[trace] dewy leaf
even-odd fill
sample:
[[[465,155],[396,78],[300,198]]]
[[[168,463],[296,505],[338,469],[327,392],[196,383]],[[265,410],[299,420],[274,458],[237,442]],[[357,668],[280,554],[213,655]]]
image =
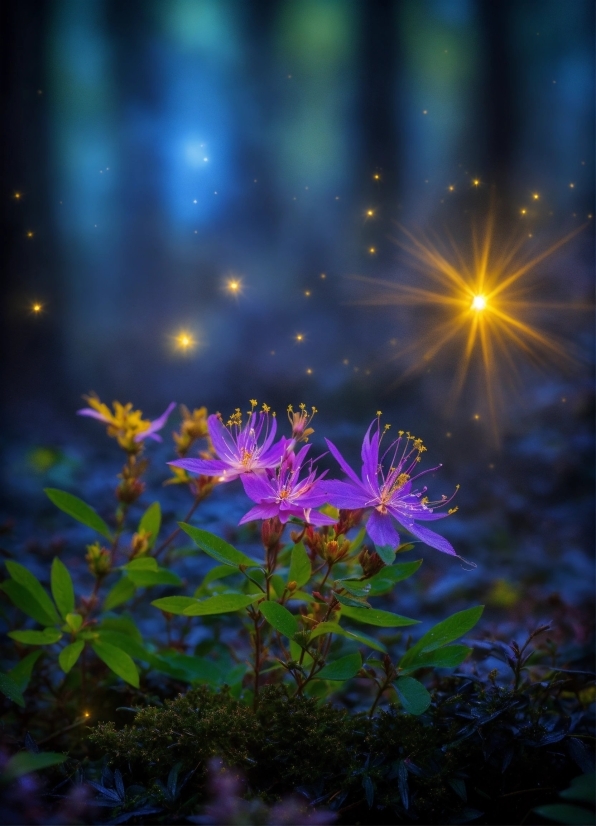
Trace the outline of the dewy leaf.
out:
[[[354,677],[358,672],[362,665],[361,653],[357,652],[345,656],[337,660],[326,665],[315,675],[317,679],[339,681],[343,681]]]
[[[9,632],[8,636],[20,643],[30,645],[50,645],[60,640],[62,636],[62,632],[57,629],[51,628],[46,628],[42,631],[26,630]]]
[[[139,675],[137,667],[131,657],[125,652],[109,643],[98,640],[90,645],[98,657],[118,676],[136,688],[139,688]]]
[[[406,711],[414,715],[420,715],[426,711],[431,702],[431,696],[423,684],[411,677],[401,677],[393,684],[403,707]]]
[[[366,582],[362,582],[358,580],[342,579],[334,580],[334,587],[342,588],[353,596],[360,597],[366,597],[370,591],[370,584]]]
[[[27,568],[20,564],[13,561],[7,561],[6,566],[13,580],[26,589],[34,598],[48,616],[52,618],[52,624],[59,624],[60,618],[52,601],[47,593],[39,581]]]
[[[402,616],[386,611],[378,609],[373,609],[359,608],[344,606],[341,612],[346,617],[368,624],[380,627],[402,627],[417,624],[419,621]]]
[[[0,691],[7,697],[21,707],[25,707],[25,700],[19,687],[12,677],[8,674],[0,673]]]
[[[407,667],[401,669],[402,673],[410,673],[420,668],[426,667],[451,668],[458,666],[464,661],[471,651],[469,647],[462,645],[452,645],[427,652],[421,652],[416,655],[415,659],[411,661]]]
[[[7,781],[12,780],[34,771],[36,771],[65,762],[69,756],[53,752],[32,753],[24,750],[13,755],[5,766],[2,775],[2,780]]]
[[[371,596],[382,595],[390,592],[395,584],[408,578],[416,572],[422,563],[421,559],[416,561],[404,563],[397,563],[384,568],[371,578],[368,582],[371,587],[369,594]]]
[[[14,604],[16,606],[28,616],[45,626],[51,626],[57,623],[53,616],[47,613],[31,593],[23,586],[12,579],[3,581],[0,587],[9,597]]]
[[[286,608],[277,602],[269,601],[264,601],[259,604],[259,609],[271,626],[288,638],[292,638],[298,629],[298,622],[292,613]]]
[[[483,611],[484,606],[477,606],[454,614],[430,629],[413,647],[409,649],[399,663],[400,667],[404,668],[410,665],[415,660],[419,653],[435,650],[461,637],[476,625]]]
[[[261,563],[257,562],[236,549],[219,537],[209,532],[182,522],[179,525],[203,551],[221,563],[233,565],[237,567],[242,565],[248,567],[259,567]]]
[[[85,644],[82,640],[79,640],[67,645],[60,653],[58,658],[60,666],[65,673],[68,673],[76,663],[80,656]]]
[[[132,581],[126,576],[124,576],[111,588],[106,597],[103,608],[106,611],[110,610],[125,602],[133,596],[136,591],[136,587]]]
[[[251,595],[235,594],[224,594],[211,597],[201,601],[197,601],[184,610],[183,614],[187,616],[200,616],[234,612],[247,607],[264,596],[260,593]]]
[[[157,500],[149,506],[143,515],[139,523],[139,532],[146,531],[150,533],[148,544],[149,550],[153,547],[158,536],[161,526],[161,509],[160,504]]]
[[[43,653],[43,649],[38,649],[26,655],[9,673],[9,674],[22,692],[28,687],[34,665]]]
[[[51,575],[51,589],[54,600],[62,617],[66,619],[67,614],[73,613],[75,606],[75,600],[73,584],[69,571],[59,558],[55,557],[52,564]]]
[[[311,563],[304,546],[302,542],[298,542],[292,549],[290,560],[290,567],[288,577],[288,582],[296,581],[296,587],[299,588],[306,584],[310,578],[311,574]]]
[[[106,523],[97,513],[93,508],[74,495],[57,489],[47,488],[43,491],[57,507],[78,521],[84,524],[99,533],[111,542],[112,539],[111,533]]]
[[[183,614],[186,608],[199,602],[197,600],[191,597],[181,596],[172,596],[158,599],[151,602],[151,605],[165,612],[173,614]]]

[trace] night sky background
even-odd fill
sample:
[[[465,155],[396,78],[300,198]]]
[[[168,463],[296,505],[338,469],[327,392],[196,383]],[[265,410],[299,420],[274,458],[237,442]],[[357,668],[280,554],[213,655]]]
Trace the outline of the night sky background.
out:
[[[283,413],[288,403],[318,406],[313,443],[322,452],[326,434],[351,458],[377,408],[394,425],[424,438],[431,463],[444,465],[433,493],[448,493],[460,482],[459,513],[441,526],[463,554],[479,563],[473,587],[524,617],[524,611],[546,616],[555,591],[572,606],[588,599],[593,584],[594,10],[590,0],[276,0],[249,3],[236,0],[12,0],[1,5],[3,83],[2,268],[2,519],[16,519],[13,550],[42,533],[32,515],[48,513],[41,489],[46,484],[102,495],[94,474],[117,471],[119,456],[97,423],[75,417],[83,393],[95,390],[104,401],[131,401],[154,419],[171,400],[227,414],[254,397]],[[521,257],[537,255],[575,229],[584,228],[535,268],[524,283],[527,301],[540,303],[532,323],[574,359],[564,362],[537,348],[540,364],[513,345],[489,377],[502,399],[494,422],[488,422],[485,378],[476,353],[455,407],[445,403],[464,348],[453,342],[425,359],[415,342],[432,338],[437,308],[396,302],[394,290],[363,279],[427,288],[432,285],[399,244],[404,230],[452,242],[469,261],[472,233],[491,213],[497,250],[523,238]],[[462,586],[460,566],[429,551],[435,599],[444,599]],[[173,456],[168,440],[152,451],[154,468]],[[183,332],[197,345],[184,351],[176,343]],[[221,520],[236,521],[243,511],[231,507]],[[217,490],[212,508],[225,508],[226,498]],[[364,303],[380,293],[382,304]]]

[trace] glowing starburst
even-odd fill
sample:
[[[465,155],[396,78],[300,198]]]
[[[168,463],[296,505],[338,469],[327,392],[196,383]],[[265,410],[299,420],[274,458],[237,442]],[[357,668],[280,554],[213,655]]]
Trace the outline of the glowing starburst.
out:
[[[184,354],[187,354],[193,351],[197,346],[197,342],[192,333],[183,330],[173,337],[174,348],[178,351]]]
[[[237,277],[232,277],[227,280],[225,286],[226,291],[231,295],[235,297],[240,296],[243,290],[243,286],[242,279]]]
[[[392,358],[413,357],[413,364],[402,373],[402,378],[428,366],[429,362],[445,354],[449,346],[459,344],[459,355],[454,356],[455,372],[451,395],[447,408],[452,411],[472,365],[479,367],[483,378],[482,394],[495,437],[504,403],[503,393],[506,385],[520,383],[520,355],[539,366],[571,366],[574,362],[570,348],[556,338],[552,330],[545,331],[537,326],[536,313],[551,311],[550,321],[563,310],[587,310],[589,305],[577,302],[550,302],[541,298],[533,299],[530,294],[531,286],[540,286],[544,291],[544,284],[531,284],[530,278],[537,266],[584,228],[580,227],[532,257],[521,249],[526,241],[525,234],[510,244],[495,243],[494,216],[492,212],[481,233],[473,233],[470,254],[466,254],[449,235],[442,239],[425,235],[415,235],[401,227],[406,242],[396,241],[408,254],[418,274],[416,285],[361,277],[362,281],[382,288],[358,304],[411,306],[426,310],[427,318],[416,326],[422,331]]]
[[[39,315],[43,310],[43,306],[42,304],[38,302],[34,302],[31,306],[31,312],[35,314],[35,315]]]

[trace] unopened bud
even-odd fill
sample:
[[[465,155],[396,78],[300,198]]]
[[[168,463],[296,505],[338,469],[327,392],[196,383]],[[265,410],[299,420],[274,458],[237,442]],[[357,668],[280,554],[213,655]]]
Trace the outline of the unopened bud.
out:
[[[133,477],[128,478],[123,478],[116,489],[116,496],[118,500],[124,504],[130,505],[136,501],[141,496],[145,489],[145,484],[138,479]]]
[[[294,580],[289,582],[288,583],[287,587],[290,592],[291,592],[295,591],[297,587],[297,582]]]
[[[134,534],[132,539],[131,546],[132,553],[131,558],[134,558],[146,555],[150,548],[150,544],[151,532],[142,530]]]
[[[87,546],[87,553],[85,557],[91,572],[95,577],[100,579],[105,577],[110,572],[111,566],[111,555],[108,549],[101,547],[97,541],[96,543]]]
[[[272,550],[276,548],[283,532],[283,526],[278,518],[275,517],[264,520],[262,524],[262,541],[265,549]]]
[[[366,578],[370,578],[380,571],[385,565],[385,564],[376,552],[370,553],[368,549],[364,547],[358,556],[358,560],[363,570],[363,572]]]

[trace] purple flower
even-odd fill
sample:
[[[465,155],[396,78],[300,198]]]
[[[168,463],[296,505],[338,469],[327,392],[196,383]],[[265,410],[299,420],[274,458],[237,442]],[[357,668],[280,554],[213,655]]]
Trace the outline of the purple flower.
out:
[[[336,519],[311,509],[325,504],[328,500],[326,485],[321,486],[321,482],[327,471],[317,477],[311,462],[308,474],[303,479],[299,479],[303,462],[311,445],[306,445],[296,454],[289,452],[285,455],[280,467],[274,472],[246,475],[241,478],[246,493],[256,504],[240,521],[239,525],[254,520],[278,517],[284,525],[290,517],[297,517],[312,525],[328,525],[336,523]]]
[[[168,463],[180,467],[197,474],[220,477],[220,481],[228,482],[245,475],[274,468],[280,464],[289,442],[284,438],[273,445],[277,427],[276,417],[269,417],[269,408],[265,406],[263,412],[251,412],[245,426],[241,427],[241,414],[238,408],[225,427],[219,415],[209,415],[208,420],[208,432],[218,459],[180,459]],[[265,430],[263,442],[258,444],[264,428]]]
[[[360,479],[332,443],[326,440],[331,452],[349,478],[349,481],[328,481],[325,486],[329,502],[338,508],[349,509],[373,508],[367,524],[368,534],[376,545],[396,548],[399,544],[399,536],[393,522],[395,520],[408,531],[429,546],[450,555],[457,556],[451,544],[440,535],[415,523],[419,521],[432,521],[446,517],[454,511],[435,513],[435,508],[447,504],[451,499],[444,497],[438,502],[429,502],[425,495],[427,488],[413,490],[413,482],[425,473],[433,472],[435,468],[415,474],[422,452],[426,449],[419,440],[400,430],[397,440],[391,443],[385,452],[379,457],[382,434],[379,419],[371,423],[365,435],[362,447],[362,470]],[[382,463],[388,459],[389,468],[385,472]]]

